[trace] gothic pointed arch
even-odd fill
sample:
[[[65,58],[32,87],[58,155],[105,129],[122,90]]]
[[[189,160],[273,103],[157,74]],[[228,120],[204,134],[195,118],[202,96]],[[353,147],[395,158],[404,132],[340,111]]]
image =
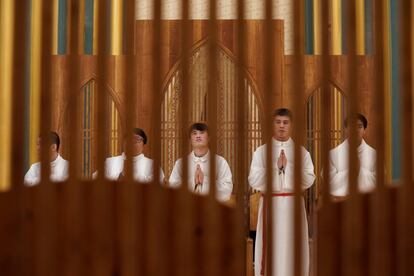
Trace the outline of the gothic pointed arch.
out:
[[[238,71],[234,56],[223,46],[219,44],[218,59],[218,65],[219,69],[218,76],[217,107],[217,153],[223,156],[228,162],[235,178],[238,174],[237,160],[238,156],[237,147],[238,136],[237,114],[238,103],[241,96],[245,99],[245,137],[247,141],[247,150],[245,160],[251,160],[252,154],[257,147],[263,143],[261,120],[263,111],[257,92],[257,87],[246,70],[243,79],[244,85],[242,96],[238,92],[236,75]],[[181,129],[180,120],[182,105],[180,100],[182,89],[182,61],[178,61],[172,68],[168,75],[163,87],[163,98],[161,110],[162,164],[167,176],[171,173],[175,161],[184,154],[180,148],[180,139],[189,139],[181,136],[180,129]],[[188,76],[190,80],[189,116],[186,125],[199,121],[207,121],[209,115],[207,111],[208,69],[208,38],[196,44],[192,51],[189,59]],[[246,164],[246,169],[251,164]],[[234,179],[236,184],[238,179]]]

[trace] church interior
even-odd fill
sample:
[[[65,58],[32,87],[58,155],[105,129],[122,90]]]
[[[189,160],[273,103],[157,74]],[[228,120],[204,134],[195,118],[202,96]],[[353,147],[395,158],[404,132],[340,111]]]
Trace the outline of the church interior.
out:
[[[412,275],[414,259],[414,142],[413,86],[414,4],[409,0],[85,0],[0,1],[0,275],[236,275],[255,276]]]

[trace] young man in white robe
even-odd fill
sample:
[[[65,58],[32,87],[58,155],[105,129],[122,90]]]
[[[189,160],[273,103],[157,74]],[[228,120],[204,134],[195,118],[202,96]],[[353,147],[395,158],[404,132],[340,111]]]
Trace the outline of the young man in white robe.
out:
[[[132,146],[132,152],[133,180],[143,183],[150,183],[153,179],[153,160],[145,156],[143,152],[144,148],[147,143],[147,137],[143,129],[138,128],[134,128],[133,131],[131,140]],[[123,152],[121,155],[110,157],[105,160],[105,175],[107,179],[112,180],[118,180],[122,179],[125,175],[124,164],[126,160],[126,154]],[[160,181],[161,184],[164,178],[164,173],[160,167]],[[97,178],[97,172],[93,173],[93,178]],[[126,147],[126,143],[124,143],[124,148]]]
[[[265,221],[267,204],[264,204],[264,194],[266,191],[266,157],[267,145],[262,145],[254,152],[248,179],[250,186],[255,190],[260,190],[263,194],[259,202],[258,218],[255,247],[255,259],[254,264],[255,276],[263,275],[284,276],[294,276],[294,203],[295,199],[294,194],[294,149],[295,145],[291,137],[292,114],[287,108],[281,108],[274,111],[273,116],[272,159],[271,165],[273,177],[271,194],[272,202],[273,237],[272,250],[272,259],[273,273],[271,274],[266,271],[266,239],[265,230],[266,225]],[[302,245],[302,275],[309,276],[309,259],[308,226],[304,202],[302,201],[301,213],[302,223],[301,239]],[[314,167],[309,153],[305,148],[301,147],[302,155],[302,176],[301,185],[303,190],[308,189],[315,181]]]
[[[62,182],[67,180],[69,174],[68,161],[62,158],[62,157],[59,153],[60,144],[60,140],[59,135],[55,132],[50,132],[49,137],[51,144],[49,152],[50,164],[50,180],[53,182]],[[41,178],[41,162],[33,163],[23,179],[26,186],[32,186],[36,185],[40,182]],[[40,155],[41,137],[39,137],[37,141],[37,150],[39,157]]]
[[[208,145],[209,143],[208,126],[204,123],[195,123],[190,128],[190,136],[192,151],[188,156],[188,182],[189,190],[201,195],[205,195],[209,193],[210,189],[210,177],[211,179],[209,163],[211,156]],[[229,200],[233,189],[232,174],[229,166],[226,160],[221,156],[216,154],[216,173],[215,177],[216,183],[216,198],[223,203]],[[181,157],[175,164],[169,179],[169,183],[171,187],[177,187],[181,185],[183,177],[183,171],[182,169],[183,161]]]
[[[360,114],[356,114],[356,118],[355,122],[357,131],[357,148],[358,160],[356,160],[359,168],[358,180],[358,190],[362,193],[370,192],[375,189],[376,183],[376,151],[364,141],[364,137],[368,122],[364,115]],[[349,176],[349,161],[348,157],[349,151],[349,142],[347,138],[342,143],[330,151],[330,189],[331,195],[337,199],[341,199],[349,194],[349,184],[348,180]],[[344,123],[347,135],[349,138],[349,123],[347,118]]]

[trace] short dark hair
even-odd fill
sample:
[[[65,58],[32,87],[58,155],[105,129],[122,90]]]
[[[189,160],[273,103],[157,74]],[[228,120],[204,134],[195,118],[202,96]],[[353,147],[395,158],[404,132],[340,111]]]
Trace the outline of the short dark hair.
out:
[[[286,116],[290,118],[292,121],[293,117],[292,113],[289,109],[285,108],[279,108],[274,110],[272,115],[273,117],[273,118],[277,116]]]
[[[192,124],[189,129],[189,136],[191,136],[191,134],[194,130],[203,131],[201,132],[207,131],[208,133],[208,125],[206,123],[198,122],[193,124]]]
[[[361,121],[363,125],[364,129],[366,129],[368,124],[368,122],[366,118],[363,114],[359,113],[356,113],[354,117],[357,120]],[[348,126],[349,118],[348,116],[344,121],[344,125],[346,129]]]
[[[60,139],[59,135],[55,132],[54,131],[50,131],[49,137],[50,139],[51,145],[56,144],[56,149],[57,147],[56,151],[59,151],[60,145]]]
[[[147,137],[143,129],[139,128],[133,128],[133,134],[135,134],[143,138],[143,143],[146,144],[147,142]]]

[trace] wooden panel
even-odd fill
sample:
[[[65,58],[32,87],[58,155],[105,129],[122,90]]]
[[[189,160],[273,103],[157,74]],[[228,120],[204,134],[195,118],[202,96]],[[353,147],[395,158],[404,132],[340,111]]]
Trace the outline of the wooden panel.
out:
[[[136,21],[135,47],[137,67],[136,86],[136,109],[135,124],[146,130],[150,141],[153,137],[152,133],[151,120],[153,112],[152,108],[153,95],[152,90],[152,61],[154,56],[152,52],[152,41],[153,25],[152,21]],[[67,56],[58,55],[52,57],[52,98],[53,114],[52,128],[58,131],[62,139],[62,148],[61,153],[65,158],[69,149],[66,142],[68,135],[67,107],[69,91],[67,91],[68,83],[68,67]],[[248,20],[246,24],[246,41],[256,43],[247,43],[245,51],[247,56],[246,73],[258,94],[259,106],[262,107],[263,89],[263,55],[259,54],[263,52],[262,38],[264,29],[262,20]],[[181,32],[179,20],[167,20],[162,22],[162,32],[163,42],[161,46],[162,56],[161,77],[165,85],[170,75],[178,65],[181,59],[180,36]],[[124,81],[123,73],[125,60],[123,56],[110,56],[108,62],[107,87],[120,113],[122,124],[124,126],[125,94],[123,85]],[[224,20],[218,22],[218,39],[231,56],[236,57],[236,20]],[[80,63],[80,87],[92,79],[97,77],[96,56],[81,56]],[[275,64],[283,64],[283,21],[275,20],[273,29],[276,47]],[[207,20],[193,20],[191,24],[192,44],[196,47],[202,41],[207,38]],[[274,106],[278,103],[284,104],[282,92],[283,83],[282,78],[284,70],[282,66],[275,66],[274,76],[276,87],[272,93]],[[144,152],[151,157],[151,141]]]
[[[361,109],[360,112],[366,116],[370,126],[366,129],[366,138],[367,142],[375,147],[375,127],[377,124],[375,114],[375,107],[374,102],[375,96],[373,78],[374,71],[373,64],[373,58],[370,56],[358,56],[357,61],[358,92]],[[305,107],[306,101],[309,97],[317,88],[321,87],[322,78],[321,73],[321,56],[305,56],[305,96],[302,103]],[[348,63],[346,56],[330,56],[330,60],[332,76],[329,77],[329,81],[343,92],[347,98],[349,95],[348,86],[347,82],[348,78],[348,73],[347,69]],[[282,104],[287,107],[292,107],[293,96],[294,92],[291,87],[289,80],[296,72],[292,72],[292,56],[285,56],[284,61],[283,89]]]

